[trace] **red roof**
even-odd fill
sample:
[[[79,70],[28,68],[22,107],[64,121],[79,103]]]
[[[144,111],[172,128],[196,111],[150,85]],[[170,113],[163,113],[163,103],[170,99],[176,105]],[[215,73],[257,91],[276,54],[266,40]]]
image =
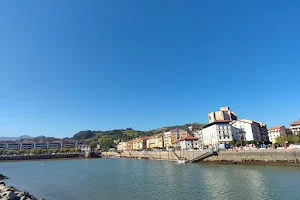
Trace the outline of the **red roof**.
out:
[[[268,130],[276,130],[281,128],[282,127],[284,126],[275,126],[270,129]]]
[[[300,119],[295,121],[290,125],[300,125]]]
[[[180,141],[189,140],[196,140],[198,139],[190,135],[188,135],[188,136],[180,140]]]

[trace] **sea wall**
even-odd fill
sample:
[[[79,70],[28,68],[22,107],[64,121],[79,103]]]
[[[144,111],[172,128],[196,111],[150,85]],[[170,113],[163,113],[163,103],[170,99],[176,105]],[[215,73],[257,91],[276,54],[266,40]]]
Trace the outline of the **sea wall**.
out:
[[[77,158],[81,155],[79,154],[42,154],[40,155],[26,155],[4,156],[0,156],[0,161],[18,160],[27,160],[44,159],[56,159],[73,158]]]
[[[215,155],[202,160],[202,162],[226,163],[259,163],[290,164],[299,164],[300,158],[300,149],[296,149],[292,150],[284,149],[281,150],[277,149],[268,149],[264,150],[260,149],[258,150],[248,150],[236,151],[234,150],[222,151],[217,154],[219,155]]]
[[[178,160],[178,157],[181,157],[187,160],[191,160],[204,154],[207,151],[180,151],[174,151],[176,152],[170,151],[125,151],[120,153],[114,152],[102,152],[101,156],[105,156],[132,158],[154,159],[163,160]]]

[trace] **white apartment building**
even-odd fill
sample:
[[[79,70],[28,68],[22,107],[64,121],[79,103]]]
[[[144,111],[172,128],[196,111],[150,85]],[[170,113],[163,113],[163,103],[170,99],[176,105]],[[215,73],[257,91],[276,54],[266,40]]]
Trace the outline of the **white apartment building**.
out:
[[[198,145],[199,147],[203,147],[203,139],[202,130],[199,130],[194,132],[194,137],[198,139]]]
[[[180,149],[183,150],[196,149],[200,148],[199,147],[198,139],[194,137],[190,136],[185,137],[187,138],[182,139],[177,142],[176,142],[175,146],[178,147],[182,148]]]
[[[164,139],[163,137],[164,141],[164,148],[168,149],[170,149],[168,148],[173,146],[172,141],[172,134],[169,130],[168,132],[163,133],[164,135]]]
[[[217,120],[219,121],[214,121],[214,122],[207,125],[202,129],[203,143],[204,146],[207,146],[211,148],[217,148],[219,144],[229,144],[229,142],[233,140],[232,135],[232,129],[230,124],[228,123],[231,121],[227,120]]]
[[[291,129],[293,134],[298,135],[300,134],[300,119],[295,121],[291,124]]]
[[[235,120],[230,123],[232,127],[232,130],[233,140],[240,140],[242,136],[242,140],[245,141],[254,141],[252,140],[258,141],[262,141],[262,136],[260,130],[260,125],[259,123],[252,120],[244,119],[240,119],[242,120]]]
[[[120,151],[126,151],[127,149],[127,144],[129,143],[125,142],[120,142],[117,146],[117,150]]]
[[[276,138],[280,136],[286,136],[286,133],[285,126],[276,126],[274,127],[270,129],[269,128],[268,134],[270,142],[272,142],[274,144],[276,142]]]

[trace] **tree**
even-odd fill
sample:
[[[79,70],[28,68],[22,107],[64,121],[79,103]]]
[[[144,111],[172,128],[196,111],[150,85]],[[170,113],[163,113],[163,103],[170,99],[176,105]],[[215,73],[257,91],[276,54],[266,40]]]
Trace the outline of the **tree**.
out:
[[[79,140],[83,140],[94,137],[95,135],[92,131],[88,130],[86,131],[81,131],[77,133],[73,136],[73,139]]]
[[[284,140],[283,142],[283,137],[281,136],[279,136],[275,138],[275,142],[279,144],[283,144]]]

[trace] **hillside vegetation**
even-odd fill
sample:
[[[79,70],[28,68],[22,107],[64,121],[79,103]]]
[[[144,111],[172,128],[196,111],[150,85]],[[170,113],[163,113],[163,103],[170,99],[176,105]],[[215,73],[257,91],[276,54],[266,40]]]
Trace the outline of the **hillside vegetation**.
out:
[[[109,150],[107,149],[116,147],[117,143],[121,141],[128,141],[135,138],[143,136],[149,136],[166,131],[168,131],[176,128],[183,129],[187,131],[189,131],[188,127],[191,126],[193,127],[193,130],[198,130],[202,128],[205,124],[192,123],[194,124],[189,124],[172,126],[164,127],[152,130],[146,131],[135,130],[131,128],[121,129],[102,131],[93,131],[89,130],[81,131],[77,133],[73,136],[73,139],[81,140],[85,140],[85,143],[91,146],[91,148],[95,148],[99,142],[102,146],[103,151],[104,150]]]

